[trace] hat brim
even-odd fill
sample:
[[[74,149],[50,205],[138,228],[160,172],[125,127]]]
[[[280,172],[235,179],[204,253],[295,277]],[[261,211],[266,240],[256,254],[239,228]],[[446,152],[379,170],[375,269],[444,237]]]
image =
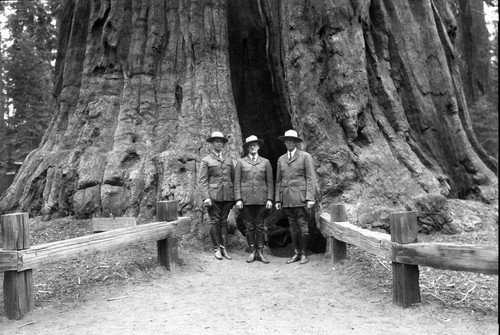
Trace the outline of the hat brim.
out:
[[[219,139],[223,141],[225,143],[229,142],[228,141],[228,139],[224,137],[211,137],[209,138],[205,141],[210,143],[217,139]]]
[[[252,141],[242,144],[244,145],[241,146],[245,147],[249,145],[254,143],[258,143],[259,146],[262,146],[264,143],[264,141],[260,139]]]
[[[303,140],[299,137],[282,136],[279,136],[278,139],[279,140],[283,142],[287,139],[291,139],[296,141],[299,142],[303,142]]]

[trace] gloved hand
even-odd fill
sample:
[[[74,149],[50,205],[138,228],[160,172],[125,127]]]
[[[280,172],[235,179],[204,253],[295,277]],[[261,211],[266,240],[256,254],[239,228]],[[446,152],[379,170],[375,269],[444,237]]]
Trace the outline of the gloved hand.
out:
[[[236,203],[236,208],[240,210],[243,209],[243,204],[241,200],[238,200]]]
[[[278,210],[281,210],[282,207],[280,202],[278,202],[275,204],[275,208]]]
[[[267,200],[266,205],[266,209],[268,209],[272,208],[273,205],[271,200]]]
[[[208,198],[204,200],[203,203],[204,207],[208,208],[212,206],[212,203],[210,198]]]
[[[310,209],[314,206],[315,202],[313,201],[308,201],[310,200],[306,201],[306,205],[307,209]]]

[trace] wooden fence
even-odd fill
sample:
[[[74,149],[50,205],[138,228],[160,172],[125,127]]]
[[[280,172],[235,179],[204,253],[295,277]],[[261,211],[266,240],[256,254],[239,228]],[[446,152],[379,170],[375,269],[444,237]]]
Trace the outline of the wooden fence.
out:
[[[159,263],[170,269],[175,264],[177,257],[177,242],[178,236],[189,233],[191,220],[187,218],[177,218],[177,201],[157,202],[157,222],[113,230],[97,234],[44,244],[30,248],[29,222],[27,213],[5,215],[1,217],[2,233],[4,250],[0,250],[0,271],[5,271],[4,282],[4,306],[8,319],[18,319],[34,308],[32,270],[53,262],[85,256],[93,253],[112,249],[135,242],[157,241]],[[366,230],[351,224],[346,219],[345,205],[332,205],[330,213],[324,213],[320,215],[321,231],[330,236],[331,260],[335,263],[347,258],[347,244],[351,244],[392,263],[393,275],[393,302],[405,308],[420,301],[419,274],[418,265],[427,266],[445,270],[466,271],[498,275],[498,250],[496,246],[459,245],[446,243],[417,243],[418,226],[415,212],[392,213],[390,217],[391,235]]]
[[[83,257],[95,253],[109,250],[133,243],[140,242],[157,241],[158,255],[158,262],[169,270],[177,263],[177,242],[179,236],[189,233],[190,229],[191,219],[187,217],[177,217],[177,201],[162,201],[157,203],[157,222],[113,230],[105,232],[30,247],[29,219],[27,213],[8,214],[1,217],[3,248],[0,252],[0,271],[4,271],[4,282],[3,289],[5,314],[10,319],[18,319],[34,308],[32,269],[42,267],[43,265],[69,259]]]
[[[446,243],[417,243],[418,228],[416,212],[408,212],[394,213],[390,215],[390,225],[391,235],[367,230],[346,222],[346,214],[345,205],[331,205],[330,213],[323,213],[320,217],[321,231],[330,237],[330,250],[332,257],[332,262],[337,263],[347,258],[347,244],[351,244],[392,263],[393,279],[393,303],[404,308],[421,301],[419,283],[419,265],[432,267],[438,269],[473,272],[498,275],[498,246],[461,245]]]

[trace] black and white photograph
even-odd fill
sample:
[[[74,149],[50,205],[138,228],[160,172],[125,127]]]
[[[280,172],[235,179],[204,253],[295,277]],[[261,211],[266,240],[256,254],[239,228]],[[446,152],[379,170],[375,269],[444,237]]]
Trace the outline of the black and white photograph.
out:
[[[489,335],[498,334],[499,241],[498,212],[498,0],[0,0],[0,335],[168,334],[173,335],[271,334],[282,335]]]

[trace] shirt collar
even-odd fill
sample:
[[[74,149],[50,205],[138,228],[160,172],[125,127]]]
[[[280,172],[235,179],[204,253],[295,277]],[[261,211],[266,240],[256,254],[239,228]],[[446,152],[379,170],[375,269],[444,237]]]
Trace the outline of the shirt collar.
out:
[[[290,152],[288,151],[286,152],[291,154],[290,158],[291,157],[293,157],[294,156],[296,151],[297,151],[297,148],[294,149],[294,150]]]

